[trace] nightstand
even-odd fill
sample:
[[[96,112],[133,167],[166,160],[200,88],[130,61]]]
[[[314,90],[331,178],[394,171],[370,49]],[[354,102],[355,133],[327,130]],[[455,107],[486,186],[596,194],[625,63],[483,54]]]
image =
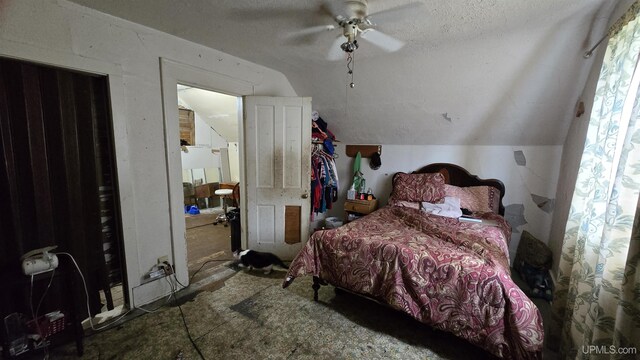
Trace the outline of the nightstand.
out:
[[[354,220],[359,217],[369,214],[377,209],[377,198],[372,200],[346,200],[344,204],[345,218],[345,223]]]

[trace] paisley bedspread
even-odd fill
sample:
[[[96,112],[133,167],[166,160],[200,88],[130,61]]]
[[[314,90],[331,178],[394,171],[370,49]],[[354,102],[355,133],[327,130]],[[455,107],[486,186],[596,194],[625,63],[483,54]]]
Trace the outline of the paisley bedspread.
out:
[[[305,275],[317,276],[333,285],[372,297],[410,315],[422,322],[465,339],[499,357],[511,359],[541,358],[544,336],[541,316],[537,308],[510,278],[508,247],[511,231],[505,220],[500,215],[485,213],[481,217],[492,221],[496,226],[461,221],[429,214],[410,208],[387,206],[362,218],[335,229],[316,231],[291,264],[283,288],[297,277]]]

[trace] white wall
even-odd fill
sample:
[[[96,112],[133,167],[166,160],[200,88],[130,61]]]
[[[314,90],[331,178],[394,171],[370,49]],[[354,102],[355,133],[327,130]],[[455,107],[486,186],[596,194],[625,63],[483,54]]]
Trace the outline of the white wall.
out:
[[[215,168],[219,168],[221,163],[220,158],[220,153],[212,153],[212,148],[205,146],[187,146],[186,148],[188,152],[181,151],[182,165],[182,169],[192,169]]]
[[[195,145],[200,146],[206,146],[210,148],[218,149],[222,147],[227,147],[227,141],[218,133],[202,119],[200,115],[196,111],[195,116]]]
[[[385,205],[392,189],[391,184],[392,176],[397,172],[410,172],[431,163],[442,162],[451,163],[461,166],[481,178],[497,178],[505,184],[506,193],[502,203],[506,206],[520,204],[524,206],[523,214],[526,224],[514,227],[510,248],[510,256],[513,261],[522,230],[526,230],[543,241],[547,241],[553,214],[540,209],[532,198],[532,194],[554,199],[562,152],[562,146],[466,146],[414,145],[382,145],[381,166],[378,170],[369,169],[369,159],[362,159],[361,168],[367,183],[367,188],[371,187],[381,206]],[[346,156],[344,144],[340,143],[336,148],[338,170],[340,183],[340,199],[326,215],[344,218],[343,205],[347,190],[350,186],[353,178],[353,158]],[[516,163],[514,155],[515,151],[522,151],[526,160],[526,166],[521,166]]]
[[[239,146],[238,142],[230,142],[228,148],[229,164],[231,180],[232,183],[238,182],[240,181],[239,156]]]
[[[194,111],[195,139],[195,145],[183,147],[188,151],[181,151],[182,169],[207,169],[207,182],[220,182],[220,172],[221,162],[219,149],[228,147],[227,141],[209,125],[206,123],[198,113]],[[186,108],[191,109],[193,108],[180,97],[180,93],[178,93],[178,104]],[[183,182],[192,182],[193,180],[190,173],[188,174],[183,171]],[[214,148],[217,152],[213,152]]]
[[[167,282],[159,281],[140,286],[141,278],[161,256],[172,254],[172,236],[169,210],[167,170],[167,151],[165,144],[159,58],[165,58],[251,84],[255,95],[296,96],[295,92],[287,80],[281,73],[205,47],[62,0],[23,0],[3,2],[0,14],[0,55],[109,75],[121,201],[128,282],[135,305],[145,304],[169,292]]]

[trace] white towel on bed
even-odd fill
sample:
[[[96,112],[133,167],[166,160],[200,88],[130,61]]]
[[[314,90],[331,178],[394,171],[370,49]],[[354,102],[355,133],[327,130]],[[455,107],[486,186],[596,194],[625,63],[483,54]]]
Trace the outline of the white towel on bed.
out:
[[[434,204],[427,202],[422,202],[422,210],[428,213],[441,216],[456,218],[462,216],[462,212],[460,208],[460,199],[455,197],[445,197],[443,203]]]

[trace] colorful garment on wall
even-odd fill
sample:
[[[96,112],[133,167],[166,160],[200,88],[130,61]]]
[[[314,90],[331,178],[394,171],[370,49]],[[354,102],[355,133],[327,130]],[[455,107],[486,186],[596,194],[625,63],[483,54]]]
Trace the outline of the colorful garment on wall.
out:
[[[311,169],[311,197],[312,213],[323,213],[332,208],[332,203],[336,201],[338,196],[339,183],[337,169],[333,155],[328,153],[318,145],[316,145],[312,154]]]
[[[311,215],[319,213],[323,213],[332,208],[332,203],[337,201],[339,185],[337,169],[334,159],[334,149],[333,142],[335,138],[334,134],[328,129],[328,124],[320,117],[318,112],[314,110],[312,113],[312,138],[314,145],[312,153],[311,170]]]

